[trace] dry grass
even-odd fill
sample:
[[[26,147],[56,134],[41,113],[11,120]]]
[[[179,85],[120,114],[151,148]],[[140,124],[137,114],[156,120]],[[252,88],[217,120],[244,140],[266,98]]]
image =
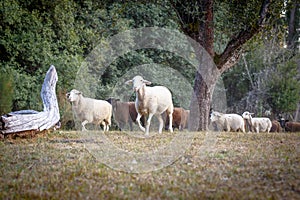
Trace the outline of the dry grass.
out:
[[[49,133],[40,134],[32,138],[5,139],[0,141],[0,199],[119,199],[238,199],[300,199],[300,133],[266,133],[254,134],[232,133],[222,133],[215,135],[216,143],[207,140],[204,133],[196,133],[191,145],[183,156],[170,165],[159,170],[147,173],[128,173],[111,169],[97,160],[85,147],[94,142],[82,140],[81,135],[75,132],[56,131]],[[128,151],[155,150],[168,143],[174,136],[167,132],[147,139],[135,138],[120,132],[110,132],[107,136],[115,145]]]

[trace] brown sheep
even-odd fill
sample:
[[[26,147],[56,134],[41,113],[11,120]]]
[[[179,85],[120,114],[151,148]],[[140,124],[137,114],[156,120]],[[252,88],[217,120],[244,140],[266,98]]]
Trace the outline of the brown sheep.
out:
[[[113,109],[113,114],[114,118],[117,123],[120,130],[123,130],[126,124],[130,124],[129,125],[131,132],[133,129],[132,122],[136,122],[137,114],[135,106],[135,102],[121,102],[119,99],[109,98],[107,101],[112,105]],[[141,121],[141,123],[144,124],[144,119],[142,116]]]
[[[173,114],[172,113],[173,118],[172,125],[173,128],[176,128],[180,130],[184,130],[183,129],[188,127],[189,113],[191,111],[187,110],[186,110],[180,107],[174,107]],[[169,125],[169,117],[167,116],[165,118],[166,120],[165,127],[166,129]]]
[[[300,123],[298,122],[286,122],[285,125],[285,131],[292,132],[300,132]]]
[[[276,120],[272,120],[272,126],[270,130],[270,132],[281,132],[281,127],[280,123]]]
[[[184,130],[182,129],[188,128],[188,124],[189,120],[190,110],[184,110],[184,112],[182,116],[181,125],[181,126],[180,130]]]

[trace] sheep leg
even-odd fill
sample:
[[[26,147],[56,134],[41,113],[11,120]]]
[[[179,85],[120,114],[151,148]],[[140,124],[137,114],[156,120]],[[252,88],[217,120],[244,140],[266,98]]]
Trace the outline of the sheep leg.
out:
[[[259,126],[257,126],[256,129],[256,133],[259,133]]]
[[[163,133],[162,132],[163,126],[163,120],[161,115],[159,114],[157,115],[156,116],[159,122],[159,134]]]
[[[247,132],[245,131],[245,127],[243,123],[241,127],[242,128],[240,128],[243,133]]]
[[[105,121],[102,122],[104,131],[109,131],[109,124],[110,126],[109,122]]]
[[[154,114],[152,113],[150,113],[147,120],[146,125],[146,130],[145,135],[148,136],[149,134],[149,129],[151,121],[152,118]]]
[[[82,123],[82,131],[87,131],[87,128],[86,130],[85,125],[89,122],[86,120],[85,119]]]
[[[172,134],[173,130],[172,125],[173,121],[172,123],[173,120],[173,117],[172,113],[169,113],[169,130]]]
[[[120,121],[119,123],[119,127],[122,132],[125,126],[125,123]]]
[[[181,123],[179,126],[179,131],[182,131],[183,129],[183,125]]]
[[[140,129],[144,132],[145,132],[145,128],[141,125],[140,120],[140,119],[142,115],[139,113],[138,114],[138,115],[136,119],[136,120],[138,124]]]

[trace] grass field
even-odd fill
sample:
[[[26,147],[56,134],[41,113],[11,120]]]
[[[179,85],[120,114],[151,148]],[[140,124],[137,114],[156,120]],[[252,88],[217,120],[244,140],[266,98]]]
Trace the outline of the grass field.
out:
[[[0,199],[148,199],[300,199],[300,133],[261,133],[257,134],[249,133],[213,133],[208,137],[205,132],[193,133],[194,137],[190,146],[184,153],[169,165],[153,171],[144,173],[130,173],[113,169],[102,163],[101,157],[97,157],[89,150],[89,146],[106,144],[82,139],[82,135],[76,132],[55,131],[36,135],[32,138],[20,138],[0,140]],[[147,139],[136,138],[121,132],[110,132],[105,135],[115,146],[128,152],[146,152],[159,150],[161,146],[167,145],[179,132],[173,134],[166,132],[160,135],[155,135]]]

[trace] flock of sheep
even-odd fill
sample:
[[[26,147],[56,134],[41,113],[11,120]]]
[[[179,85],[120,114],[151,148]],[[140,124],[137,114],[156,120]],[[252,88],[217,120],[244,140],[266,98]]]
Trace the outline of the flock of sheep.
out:
[[[246,126],[249,132],[257,132],[255,133],[264,132],[279,132],[283,131],[290,132],[300,132],[300,122],[290,122],[282,118],[278,120],[271,120],[266,117],[252,117],[253,113],[249,113],[248,111],[244,112],[241,116],[237,114],[223,114],[212,110],[210,119],[215,130],[226,131],[239,131],[246,132]]]
[[[127,81],[126,84],[132,84],[134,92],[136,93],[136,98],[135,102],[122,102],[118,99],[111,98],[107,100],[98,100],[84,97],[80,91],[74,89],[66,94],[67,98],[71,103],[73,112],[81,122],[82,130],[86,130],[85,125],[89,123],[103,126],[104,131],[108,131],[111,124],[111,118],[113,115],[121,131],[125,126],[128,123],[131,131],[133,129],[132,125],[135,121],[147,137],[149,134],[149,129],[152,117],[155,115],[159,122],[159,128],[158,132],[161,133],[164,125],[171,132],[173,132],[173,127],[182,130],[188,127],[189,115],[189,111],[182,108],[174,108],[171,93],[168,88],[161,86],[148,87],[151,82],[144,79],[140,76],[136,76],[131,80]],[[300,124],[293,124],[296,122],[285,122],[280,123],[274,119],[271,123],[271,119],[264,117],[252,117],[253,113],[245,112],[241,116],[237,114],[224,114],[212,110],[210,120],[215,129],[222,131],[239,131],[246,132],[245,126],[248,126],[249,131],[258,133],[261,132],[279,132],[281,126],[292,131],[300,131]],[[148,116],[147,120],[144,116]]]

